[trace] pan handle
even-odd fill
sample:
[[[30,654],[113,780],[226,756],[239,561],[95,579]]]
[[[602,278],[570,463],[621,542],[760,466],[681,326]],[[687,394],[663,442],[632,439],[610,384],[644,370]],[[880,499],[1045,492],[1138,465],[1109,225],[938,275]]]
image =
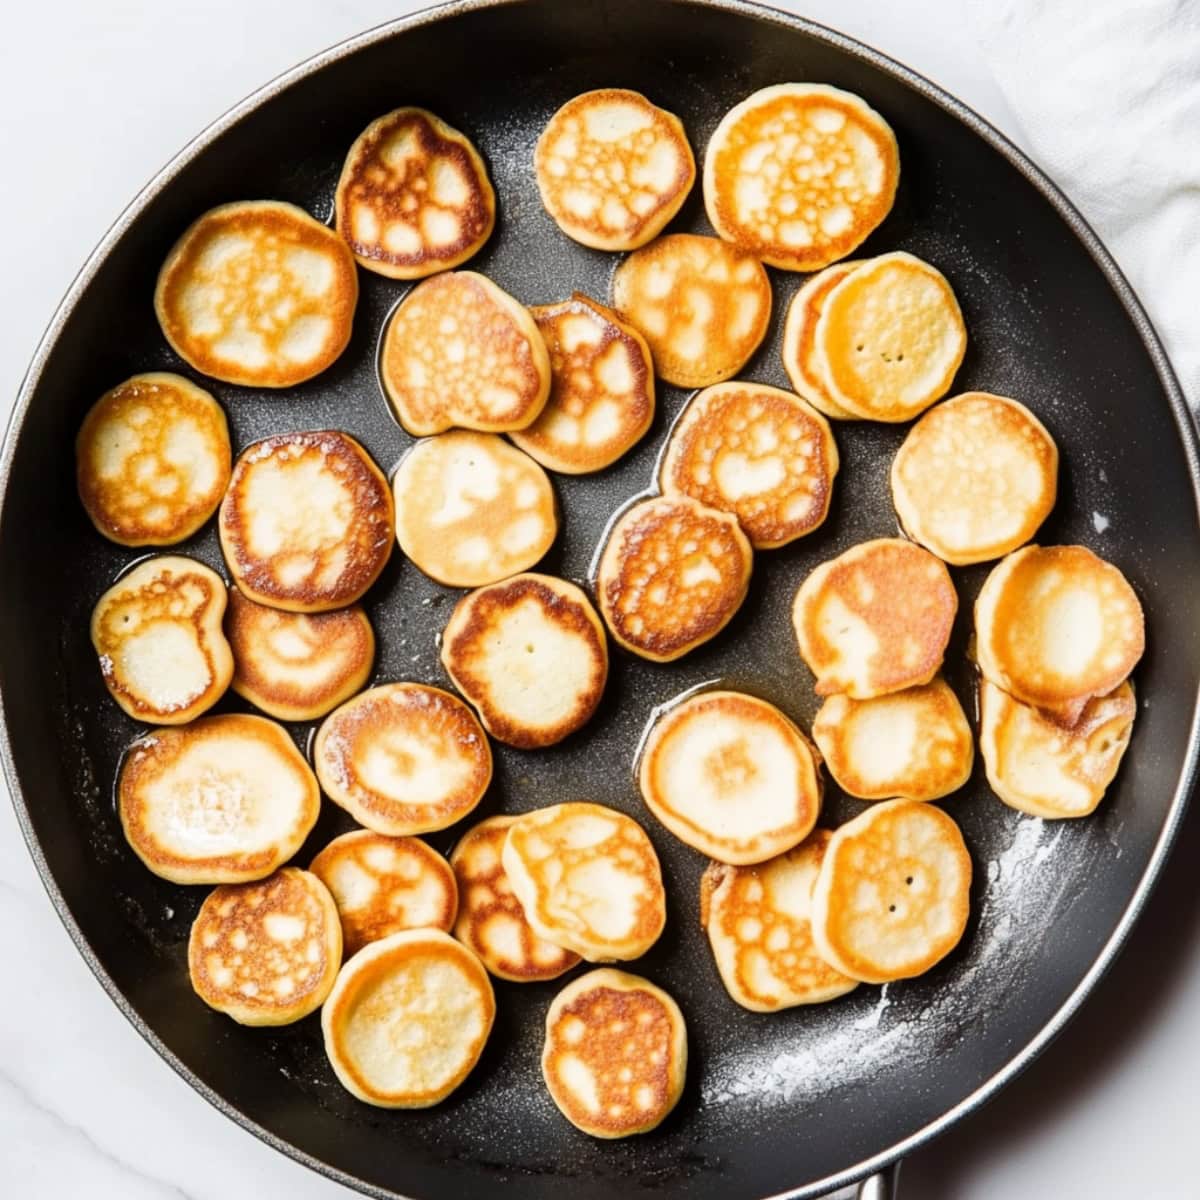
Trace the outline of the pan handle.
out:
[[[860,1184],[856,1193],[856,1200],[897,1200],[898,1194],[897,1186],[901,1162],[897,1161],[888,1167],[866,1179]]]

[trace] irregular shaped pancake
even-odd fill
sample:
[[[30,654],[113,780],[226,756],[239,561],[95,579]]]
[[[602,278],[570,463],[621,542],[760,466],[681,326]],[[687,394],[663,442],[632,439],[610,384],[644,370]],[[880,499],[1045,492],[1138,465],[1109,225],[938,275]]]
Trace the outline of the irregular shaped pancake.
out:
[[[709,142],[705,157],[703,183],[706,211],[717,233],[772,266],[795,271],[816,271],[852,252],[880,224],[892,207],[899,176],[899,156],[895,136],[883,118],[858,96],[823,84],[787,83],[762,88],[737,105],[722,118]]]
[[[607,645],[602,624],[582,590],[562,580],[530,572],[467,594],[455,608],[442,637],[441,661],[456,686],[478,710],[485,728],[502,742],[525,750],[555,744],[583,726],[593,716],[602,696],[608,673]]]
[[[488,974],[473,953],[440,930],[424,929],[399,932],[369,944],[346,962],[322,1011],[321,1020],[326,1054],[341,1084],[359,1100],[381,1108],[424,1108],[438,1103],[460,1085],[479,1059],[495,1019],[495,1000]]]
[[[396,279],[416,279],[457,266],[473,256],[489,238],[495,224],[495,195],[482,159],[466,137],[423,108],[401,107],[373,121],[351,146],[335,192],[335,225],[358,261],[364,268]]]
[[[391,554],[394,530],[393,500],[387,480],[360,444],[346,433],[326,430],[274,435],[251,445],[239,456],[220,512],[219,533],[226,562],[241,592],[258,603],[295,612],[319,612],[344,607],[359,599],[378,577]]]
[[[155,730],[132,743],[122,760],[117,785],[117,812],[130,847],[154,874],[177,883],[196,884],[238,883],[264,878],[297,852],[315,823],[321,806],[317,780],[285,730],[273,721],[244,713],[204,717],[180,728]]]
[[[649,731],[638,764],[639,787],[648,808],[683,842],[724,863],[742,864],[762,862],[803,841],[812,830],[820,810],[822,790],[818,761],[804,734],[781,712],[766,701],[734,691],[709,691],[695,695],[659,715]]]
[[[535,461],[496,435],[457,430],[417,442],[402,459],[394,477],[397,540],[403,551],[421,570],[439,582],[451,587],[476,587],[501,580],[529,568],[545,555],[557,535],[558,522],[554,492],[544,471]]]
[[[641,333],[650,347],[656,373],[667,382],[684,387],[704,387],[736,375],[761,343],[768,326],[772,303],[771,284],[760,261],[716,238],[685,234],[665,235],[626,258],[614,271],[612,286],[613,304],[618,313]]]
[[[686,1024],[677,1004],[666,992],[642,978],[613,968],[600,968],[573,980],[556,996],[547,1013],[541,1071],[552,1099],[566,1118],[579,1129],[597,1138],[615,1139],[649,1131],[659,1125],[680,1099],[688,1065]]]
[[[385,329],[380,362],[380,378],[399,423],[413,436],[433,435],[455,426],[486,432],[503,432],[528,427],[542,411],[550,392],[550,362],[546,346],[528,310],[484,276],[468,271],[454,271],[428,279],[413,288],[396,307]]]
[[[98,601],[92,613],[90,631],[106,687],[122,709],[135,719],[159,725],[179,725],[190,721],[211,707],[227,689],[234,671],[233,655],[221,627],[227,593],[224,582],[213,570],[195,560],[178,556],[158,556],[145,561],[122,576]]]
[[[259,881],[218,887],[205,899],[191,929],[188,947],[188,966],[193,989],[205,1003],[246,1026],[277,1026],[292,1023],[316,1010],[330,993],[342,961],[342,929],[334,901],[320,879],[306,871],[286,867]]]
[[[643,658],[664,662],[674,660],[714,637],[731,620],[745,597],[753,562],[752,548],[734,516],[712,509],[686,496],[648,498],[628,508],[611,528],[597,570],[597,592],[600,608],[611,634],[620,644]]]
[[[951,818],[934,805],[902,799],[876,804],[838,829],[829,842],[812,895],[811,923],[816,951],[834,968],[865,983],[884,983],[923,974],[949,953],[961,939],[968,917],[972,863],[959,828]]]
[[[502,853],[502,864],[531,928],[540,937],[594,962],[639,958],[657,940],[665,924],[665,894],[657,854],[640,824],[622,813],[591,802],[569,802],[534,811],[519,818],[509,829]]]
[[[817,567],[803,582],[795,597],[792,616],[801,656],[816,677],[816,694],[823,696],[841,692],[855,699],[867,699],[930,682],[941,665],[957,609],[957,595],[945,565],[927,551],[903,539],[878,539],[859,544]]]
[[[294,205],[270,200],[224,204],[205,213],[184,232],[169,254],[159,274],[154,297],[155,310],[167,341],[189,366],[226,382],[261,388],[286,388],[313,377],[333,364],[348,344],[359,291],[354,259],[339,235]]]
[[[576,96],[556,111],[539,137],[534,156],[537,185],[546,210],[566,235],[589,247],[611,251],[633,250],[651,240],[678,212],[695,180],[695,162],[683,125],[677,116],[653,105],[641,92],[605,87]]]
[[[661,490],[668,495],[688,495],[707,506],[733,513],[756,549],[774,549],[812,531],[824,521],[829,509],[833,480],[839,466],[839,454],[827,421],[794,394],[761,384],[729,382],[706,389],[692,398],[671,433],[659,475]]]
[[[333,711],[318,729],[312,753],[316,774],[326,794],[370,831],[395,837],[439,830],[461,820],[479,803],[492,778],[492,757],[488,739],[469,708],[449,692],[415,683],[392,683],[369,689]]]
[[[833,401],[822,379],[815,336],[818,322],[825,301],[832,289],[860,264],[859,260],[851,260],[831,266],[807,279],[792,299],[788,309],[782,342],[782,361],[794,390],[820,412],[833,419],[844,420],[858,420],[856,416]]]
[[[106,392],[87,413],[76,440],[77,485],[81,501],[98,532],[113,541],[126,546],[169,545],[184,540],[199,529],[216,510],[229,480],[231,465],[230,439],[224,412],[211,395],[178,375],[156,372],[134,376]]]

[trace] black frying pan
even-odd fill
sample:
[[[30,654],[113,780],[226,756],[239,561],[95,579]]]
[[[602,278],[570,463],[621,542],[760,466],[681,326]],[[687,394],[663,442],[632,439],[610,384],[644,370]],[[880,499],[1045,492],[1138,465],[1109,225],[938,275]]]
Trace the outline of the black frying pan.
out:
[[[0,746],[22,826],[49,892],[80,951],[132,1023],[188,1081],[231,1117],[308,1165],[376,1196],[451,1197],[492,1193],[587,1200],[654,1193],[709,1198],[808,1197],[869,1174],[945,1128],[1009,1080],[1055,1035],[1114,957],[1156,876],[1179,821],[1196,764],[1194,713],[1200,669],[1200,567],[1196,443],[1178,387],[1144,314],[1114,264],[1065,199],[995,131],[928,83],[854,42],[786,16],[738,3],[528,2],[454,4],[363,36],[299,67],[219,121],[149,185],[87,263],[37,351],[0,458],[0,684],[5,722]],[[94,534],[73,492],[72,440],[84,411],[103,390],[135,371],[181,368],[159,334],[150,305],[155,272],[178,233],[206,207],[238,198],[281,197],[326,217],[343,153],[368,120],[401,103],[425,104],[474,137],[488,161],[500,200],[499,230],[472,264],[529,304],[581,290],[603,299],[616,257],[586,250],[562,237],[538,204],[530,167],[532,144],[551,111],[576,92],[599,85],[631,85],[682,116],[698,150],[724,111],[757,86],[798,78],[826,81],[863,94],[896,128],[903,162],[897,206],[863,251],[907,248],[943,268],[960,296],[972,341],[956,386],[1008,392],[1032,406],[1063,450],[1059,503],[1041,540],[1086,543],[1121,566],[1145,601],[1150,645],[1137,677],[1141,707],[1126,765],[1098,814],[1078,823],[1043,824],[1007,810],[977,777],[945,805],[961,823],[976,863],[972,922],[960,950],[927,976],[883,992],[868,987],[830,1005],[763,1016],[742,1011],[725,996],[696,920],[701,858],[668,836],[640,806],[629,759],[652,706],[714,678],[768,697],[807,727],[816,709],[810,679],[794,651],[787,613],[795,586],[816,563],[860,540],[896,531],[885,480],[903,428],[838,425],[843,464],[829,521],[815,536],[758,557],[749,599],[728,632],[676,665],[656,666],[616,653],[604,708],[583,733],[540,755],[498,748],[496,781],[478,816],[586,796],[645,820],[665,865],[670,911],[665,937],[635,968],[670,988],[688,1017],[693,1057],[683,1102],[657,1133],[618,1144],[591,1141],[558,1116],[537,1076],[543,1014],[557,986],[498,985],[498,1024],[479,1067],[449,1102],[424,1113],[389,1113],[362,1106],[339,1087],[324,1059],[315,1017],[278,1031],[244,1029],[205,1008],[190,992],[185,965],[186,932],[206,889],[176,888],[148,874],[124,844],[111,806],[119,753],[138,731],[105,695],[86,632],[92,602],[133,556]],[[238,447],[274,431],[340,425],[389,467],[409,444],[382,402],[375,374],[376,338],[402,286],[365,272],[352,346],[329,372],[283,395],[209,384],[227,408]],[[381,644],[374,680],[443,680],[434,642],[456,597],[396,557],[368,599]],[[581,578],[612,509],[648,485],[664,434],[686,395],[664,386],[653,434],[615,467],[594,477],[555,480],[566,522],[544,570]],[[775,272],[776,319],[745,376],[786,386],[778,355],[783,311],[800,278]],[[949,675],[968,704],[973,683],[962,663],[971,602],[986,568],[955,571],[962,601]],[[328,804],[301,862],[348,823]],[[211,526],[181,549],[221,567]],[[835,825],[861,808],[831,788],[824,821]],[[697,192],[673,226],[708,231]],[[456,830],[430,839],[448,849]]]

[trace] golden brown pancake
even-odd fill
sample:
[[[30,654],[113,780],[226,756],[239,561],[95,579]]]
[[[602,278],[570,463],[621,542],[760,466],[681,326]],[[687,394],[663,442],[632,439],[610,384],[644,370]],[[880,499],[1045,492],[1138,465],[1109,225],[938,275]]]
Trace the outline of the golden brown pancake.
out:
[[[808,278],[794,296],[788,308],[783,338],[782,353],[783,364],[795,391],[815,408],[830,418],[841,420],[858,420],[857,416],[834,402],[828,392],[819,369],[815,337],[818,321],[826,299],[835,286],[860,264],[858,260],[851,260],[833,265]]]

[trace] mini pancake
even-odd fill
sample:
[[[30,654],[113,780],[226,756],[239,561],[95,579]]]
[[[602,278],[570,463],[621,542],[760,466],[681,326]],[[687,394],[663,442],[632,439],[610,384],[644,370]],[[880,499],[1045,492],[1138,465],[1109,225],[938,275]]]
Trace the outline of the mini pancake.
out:
[[[313,746],[313,763],[324,792],[368,830],[395,837],[440,830],[462,819],[479,803],[492,778],[492,757],[488,739],[469,708],[449,692],[415,683],[392,683],[369,689],[333,711],[319,728]]]
[[[783,713],[767,702],[737,691],[700,692],[660,715],[650,729],[638,765],[639,788],[648,807],[680,840],[721,862],[743,864],[763,862],[803,841],[814,827],[821,806],[822,786],[817,758],[804,735]]]
[[[667,382],[684,387],[704,387],[737,375],[760,344],[768,327],[772,303],[771,284],[760,261],[716,238],[685,234],[665,235],[627,257],[615,271],[612,284],[613,304],[619,315],[642,334],[650,348],[657,374]]]
[[[177,375],[158,372],[136,375],[106,392],[87,413],[76,440],[77,486],[82,503],[99,533],[125,546],[171,545],[194,534],[215,512],[229,480],[231,465],[230,439],[224,412],[210,394]]]
[[[957,609],[957,595],[945,565],[929,552],[903,539],[879,539],[862,543],[816,568],[799,587],[793,607],[793,618],[800,654],[816,677],[816,694],[823,696],[841,692],[855,699],[865,699],[928,683],[940,668]]]
[[[592,473],[612,464],[645,435],[655,414],[654,372],[650,350],[641,334],[609,309],[576,292],[570,300],[530,309],[546,344],[551,361],[551,392],[545,407],[530,427],[510,433],[511,440],[547,468],[566,474]]]
[[[359,1100],[378,1107],[397,1109],[426,1108],[441,1101],[460,1085],[479,1059],[495,1019],[495,1000],[488,974],[474,954],[441,930],[423,929],[399,932],[369,944],[346,962],[322,1011],[321,1022],[327,1056],[341,1084]]]
[[[554,492],[544,470],[528,456],[495,435],[456,430],[417,442],[404,456],[394,476],[397,539],[404,553],[426,574],[449,587],[477,587],[506,578],[533,566],[549,549],[557,534],[558,522]]]
[[[567,802],[525,814],[510,826],[502,852],[502,864],[531,928],[540,937],[596,963],[640,957],[657,940],[666,922],[665,895],[658,858],[647,835],[635,820],[615,810],[589,802]]]
[[[365,830],[355,830],[334,839],[314,859],[309,870],[329,889],[340,917],[347,958],[368,943],[410,928],[435,928],[447,932],[453,927],[458,907],[458,892],[455,875],[447,861],[426,843],[415,837],[392,837]]]
[[[654,105],[644,95],[627,89],[605,88],[584,93],[565,103],[551,118],[536,144],[534,159],[537,185],[545,208],[565,234],[588,247],[610,251],[634,250],[654,238],[678,211],[695,181],[695,161],[680,118]]]
[[[826,299],[833,288],[861,263],[857,260],[850,260],[829,267],[806,280],[789,305],[783,336],[782,353],[783,364],[795,391],[816,409],[830,418],[840,420],[858,420],[856,416],[833,401],[826,388],[818,364],[818,351],[815,338],[818,321]]]
[[[547,1013],[541,1071],[552,1099],[565,1117],[580,1130],[597,1138],[614,1139],[646,1132],[658,1126],[678,1102],[684,1086],[687,1063],[687,1027],[677,1004],[666,992],[642,978],[613,968],[600,968],[573,980],[556,996]]]
[[[453,931],[458,940],[475,952],[493,975],[515,982],[536,982],[556,978],[579,963],[579,956],[537,936],[528,923],[500,859],[509,829],[518,818],[511,816],[496,816],[482,821],[464,834],[449,857],[458,885],[460,903]]]
[[[611,634],[620,644],[643,658],[664,662],[674,660],[714,637],[731,620],[745,597],[753,563],[752,549],[736,518],[681,495],[644,500],[628,508],[612,527],[599,562],[596,585],[600,608]]]
[[[823,84],[787,83],[762,88],[731,109],[714,130],[705,155],[703,182],[706,211],[717,233],[770,265],[793,271],[817,271],[852,252],[880,224],[892,207],[899,176],[899,156],[895,136],[884,119],[858,96]]]
[[[1106,696],[1089,699],[1074,727],[1066,728],[983,679],[980,683],[980,747],[991,788],[1007,806],[1043,819],[1084,817],[1094,811],[1116,774],[1130,739],[1137,708],[1133,690],[1127,680]]]
[[[260,604],[295,612],[322,612],[350,605],[363,595],[383,570],[392,550],[394,530],[393,500],[386,478],[357,441],[343,432],[328,430],[275,435],[253,444],[239,456],[220,512],[219,529],[222,549],[233,578],[244,595]]]
[[[155,311],[169,345],[194,369],[226,382],[261,388],[285,388],[311,378],[332,365],[348,344],[359,292],[354,258],[340,236],[294,205],[272,201],[229,203],[206,212],[186,230],[169,254],[159,274],[154,297]]]
[[[284,728],[272,721],[245,713],[208,716],[178,728],[156,730],[136,740],[124,755],[117,782],[117,807],[124,833],[132,849],[154,874],[176,883],[197,884],[239,883],[264,878],[296,853],[315,824],[321,807],[317,780]]]
[[[429,436],[457,426],[484,432],[503,432],[528,427],[542,411],[550,392],[550,361],[546,346],[528,310],[484,276],[468,271],[454,271],[427,279],[412,289],[397,306],[385,329],[380,364],[380,378],[399,423],[413,436]]]
[[[483,161],[468,139],[427,110],[404,106],[373,121],[351,146],[335,192],[335,225],[360,265],[372,271],[396,279],[416,279],[457,266],[473,256],[489,238],[495,224],[496,198]]]
[[[926,801],[938,799],[960,789],[970,777],[974,758],[973,734],[954,691],[939,677],[929,683],[871,699],[857,700],[841,694],[828,697],[813,722],[813,736],[834,780],[848,795],[867,800],[898,798]]]
[[[159,556],[145,561],[121,577],[98,601],[92,613],[90,631],[106,687],[122,709],[135,719],[159,725],[179,725],[190,721],[211,707],[227,689],[234,671],[233,655],[221,627],[227,593],[224,582],[213,570],[195,560],[178,556]]]
[[[832,1000],[858,987],[857,982],[831,967],[815,952],[810,921],[812,890],[832,832],[817,828],[801,844],[766,862],[743,867],[711,862],[701,878],[701,926],[706,930],[721,978],[733,1001],[748,1009],[763,1012]]]
[[[318,1009],[333,987],[343,957],[342,929],[334,901],[322,882],[311,873],[287,866],[261,881],[217,887],[205,900],[191,928],[188,949],[189,972],[194,991],[206,1004],[247,1026],[278,1026],[292,1023]]]
[[[456,686],[477,709],[485,728],[498,740],[521,749],[534,749],[557,743],[583,726],[593,715],[602,697],[608,674],[607,646],[602,624],[582,590],[562,580],[530,572],[470,593],[458,603],[445,629],[441,646],[441,661]]]
[[[968,919],[972,862],[957,824],[939,808],[929,804],[901,799],[877,803],[836,831],[830,841],[813,890],[811,918],[814,943],[819,955],[840,972],[866,983],[882,983],[917,976],[932,968],[959,943]]]
[[[924,415],[909,432],[891,465],[891,489],[896,510],[906,534],[949,563],[963,565],[999,558],[1029,541],[1054,506],[1057,489],[1058,451],[1048,431],[1028,409],[1012,399],[980,392],[969,392],[945,401]]]
[[[706,389],[694,396],[673,428],[660,471],[660,486],[665,495],[687,495],[712,508],[734,513],[755,549],[774,549],[812,531],[824,521],[829,509],[833,480],[840,464],[837,448],[826,419],[794,394],[758,383],[728,382]]]

